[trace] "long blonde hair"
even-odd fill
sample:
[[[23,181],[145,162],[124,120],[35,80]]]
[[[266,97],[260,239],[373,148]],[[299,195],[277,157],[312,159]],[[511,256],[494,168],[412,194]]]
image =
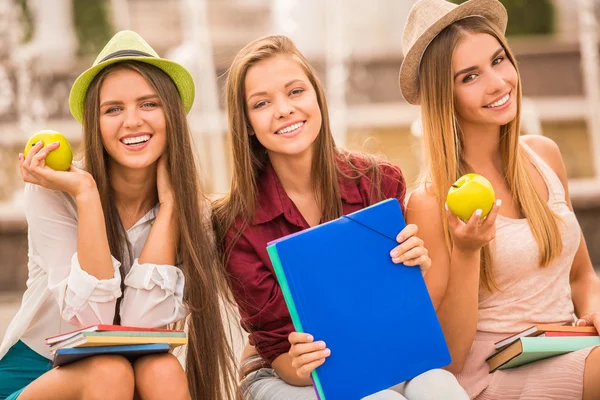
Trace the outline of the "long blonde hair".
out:
[[[184,303],[191,312],[188,318],[188,326],[190,341],[187,349],[186,368],[189,389],[193,399],[231,399],[239,398],[235,390],[235,363],[233,353],[226,339],[225,327],[221,311],[221,296],[228,291],[223,270],[217,255],[207,218],[210,212],[202,187],[194,156],[194,150],[184,108],[176,87],[168,75],[158,68],[146,63],[127,61],[109,66],[96,76],[86,95],[83,123],[83,152],[85,168],[95,179],[98,189],[104,214],[109,245],[112,255],[123,263],[132,259],[125,230],[114,202],[113,190],[108,173],[109,156],[102,143],[99,120],[100,100],[100,89],[107,76],[117,70],[126,69],[139,73],[155,91],[159,98],[165,113],[167,141],[168,169],[175,196],[180,230],[180,241],[178,245],[178,257],[181,261],[186,284],[184,290]]]
[[[213,221],[219,245],[223,245],[226,233],[233,225],[236,219],[241,217],[244,222],[238,232],[238,237],[244,228],[254,217],[258,195],[257,179],[264,169],[267,158],[266,149],[251,132],[245,96],[245,80],[248,70],[259,62],[278,55],[290,55],[301,66],[315,91],[322,118],[322,125],[315,144],[311,170],[314,193],[321,210],[321,217],[323,222],[338,218],[343,214],[340,188],[338,178],[356,179],[365,174],[370,174],[375,192],[380,194],[379,187],[380,177],[377,159],[368,155],[346,152],[336,147],[331,130],[327,104],[323,88],[313,68],[288,36],[272,35],[254,41],[245,46],[235,57],[229,70],[226,86],[226,100],[228,112],[233,167],[230,193],[213,203]],[[345,174],[338,169],[336,161],[340,159],[350,168],[351,175]],[[223,249],[225,261],[237,239],[232,240],[227,249]],[[358,157],[367,162],[356,163],[352,161]]]
[[[457,121],[454,97],[454,82],[452,69],[448,67],[451,63],[453,52],[466,32],[473,33],[484,33],[495,37],[504,49],[509,60],[518,72],[516,60],[508,45],[504,36],[491,22],[481,17],[472,17],[460,20],[445,28],[431,43],[423,56],[420,68],[420,83],[421,109],[425,148],[428,155],[425,175],[422,180],[428,189],[437,197],[442,218],[448,251],[452,250],[452,239],[445,214],[445,198],[450,185],[470,170],[463,157],[463,136]],[[504,168],[504,176],[511,192],[513,202],[527,220],[539,248],[539,255],[542,267],[548,266],[562,251],[562,243],[556,215],[536,190],[526,166],[530,161],[529,156],[519,145],[522,88],[519,75],[516,97],[517,105],[517,118],[500,128],[500,150]],[[481,249],[481,263],[480,282],[487,291],[499,290],[492,271],[492,262],[489,244]]]

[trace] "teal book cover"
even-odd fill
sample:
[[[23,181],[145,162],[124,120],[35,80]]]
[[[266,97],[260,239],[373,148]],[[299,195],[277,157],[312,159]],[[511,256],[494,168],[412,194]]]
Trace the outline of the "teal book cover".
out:
[[[533,362],[568,353],[590,347],[600,345],[600,336],[567,336],[563,337],[524,337],[519,339],[521,343],[521,353],[506,363],[499,367],[499,369],[508,369],[513,368]]]
[[[447,346],[420,269],[392,263],[389,253],[398,244],[395,239],[399,232],[406,226],[398,200],[390,199],[337,219],[269,243],[267,249],[296,331],[310,333],[317,340],[325,341],[332,354],[311,375],[319,400],[357,400],[405,381],[431,369],[444,367],[451,361]]]

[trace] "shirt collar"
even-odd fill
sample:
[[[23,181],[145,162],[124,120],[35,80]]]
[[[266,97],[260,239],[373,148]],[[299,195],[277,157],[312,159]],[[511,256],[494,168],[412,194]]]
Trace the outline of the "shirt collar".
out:
[[[258,199],[257,206],[253,223],[256,225],[268,222],[285,213],[285,210],[292,208],[293,203],[285,191],[270,162],[267,159],[265,167],[259,177],[257,186],[258,192]],[[363,199],[360,192],[359,185],[360,180],[347,178],[340,176],[338,179],[342,201],[347,204],[363,204]],[[343,175],[353,176],[356,172],[346,163],[338,159],[336,163]]]
[[[137,227],[149,221],[153,221],[156,217],[160,208],[160,204],[158,202],[153,208],[148,211],[145,215],[132,226],[127,230],[127,233],[134,230]]]

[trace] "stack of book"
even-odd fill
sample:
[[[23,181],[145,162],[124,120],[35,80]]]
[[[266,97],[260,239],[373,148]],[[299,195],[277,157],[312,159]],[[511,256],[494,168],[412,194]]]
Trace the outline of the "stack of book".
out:
[[[143,355],[158,353],[165,353],[175,347],[187,344],[187,334],[182,330],[155,329],[112,325],[95,325],[78,330],[47,338],[46,342],[50,347],[50,352],[54,357],[54,366],[64,365],[90,356],[102,354],[113,354],[122,355],[133,361],[135,359]]]
[[[487,360],[491,372],[500,369],[512,368],[551,357],[564,354],[600,344],[600,337],[595,327],[583,326],[570,326],[538,324],[498,342],[495,345],[496,350]]]

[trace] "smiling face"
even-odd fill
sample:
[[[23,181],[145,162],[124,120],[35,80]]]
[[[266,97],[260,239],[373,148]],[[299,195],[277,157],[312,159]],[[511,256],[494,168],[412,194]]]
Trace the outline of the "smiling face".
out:
[[[484,33],[472,33],[466,31],[452,54],[452,65],[454,80],[454,89],[456,113],[460,124],[462,128],[493,125],[502,126],[515,119],[517,112],[517,97],[518,75],[514,66],[508,58],[504,49],[495,37]]]
[[[152,87],[139,73],[129,69],[117,69],[106,76],[100,89],[100,119],[99,123],[103,145],[111,158],[111,162],[126,168],[136,169],[145,168],[153,165],[164,152],[166,148],[166,124],[164,111],[157,93]]]
[[[259,142],[266,148],[268,152],[286,156],[295,156],[304,154],[312,148],[321,129],[322,117],[317,99],[317,95],[306,74],[298,62],[294,60],[293,56],[280,54],[260,61],[248,69],[245,80],[245,97],[248,117],[251,127],[251,134],[255,134]]]

